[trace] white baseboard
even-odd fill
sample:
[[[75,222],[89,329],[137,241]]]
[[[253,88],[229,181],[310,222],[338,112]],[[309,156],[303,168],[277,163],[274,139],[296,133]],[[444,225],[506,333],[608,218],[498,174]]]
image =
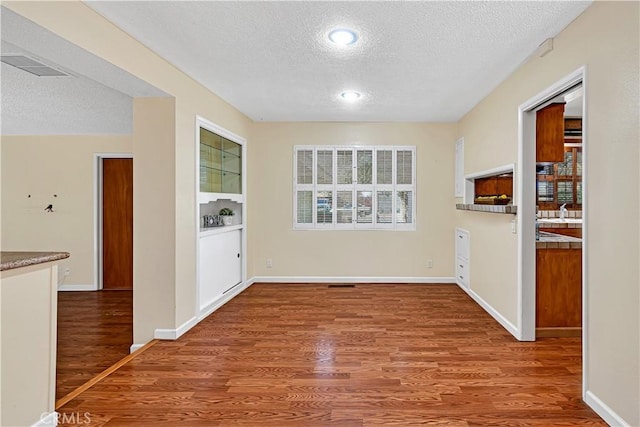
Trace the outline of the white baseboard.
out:
[[[201,309],[197,319],[198,322],[205,318],[225,304],[246,289],[254,283],[253,278],[249,281],[245,282],[245,284],[236,286],[216,300],[212,302],[202,309]]]
[[[130,353],[133,353],[146,345],[148,343],[144,343],[142,344],[132,344],[130,347]]]
[[[178,338],[198,323],[198,319],[194,316],[175,329],[156,329],[154,333],[154,339],[170,340],[174,340]]]
[[[171,340],[176,340],[185,333],[196,325],[203,319],[216,310],[225,304],[251,285],[254,281],[250,280],[244,284],[237,286],[217,299],[200,311],[198,315],[191,318],[175,329],[156,329],[154,333],[154,339]]]
[[[493,307],[471,289],[465,287],[458,284],[459,287],[464,291],[478,304],[510,333],[517,339],[519,339],[519,333],[518,328],[509,321]]]
[[[432,284],[445,283],[455,283],[455,277],[361,277],[347,276],[343,277],[333,276],[256,276],[251,279],[251,283],[341,283],[428,283]]]
[[[50,413],[45,413],[41,414],[40,418],[37,422],[32,425],[32,427],[53,427],[58,425],[58,416],[57,412],[52,412]]]
[[[587,391],[585,395],[585,402],[602,418],[611,426],[629,427],[631,424],[627,422],[614,411],[594,394],[590,391]]]
[[[57,286],[58,291],[94,291],[98,290],[97,286],[93,284],[65,284]]]

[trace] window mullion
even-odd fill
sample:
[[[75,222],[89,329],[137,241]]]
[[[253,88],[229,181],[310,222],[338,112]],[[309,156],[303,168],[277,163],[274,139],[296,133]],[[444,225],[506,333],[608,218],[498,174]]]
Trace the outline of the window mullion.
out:
[[[416,193],[416,164],[415,147],[405,146],[339,146],[294,146],[294,192],[293,199],[294,227],[302,229],[415,229]],[[577,199],[576,162],[574,164],[572,180],[574,199]],[[380,184],[381,174],[384,182]],[[331,173],[327,170],[331,166]]]

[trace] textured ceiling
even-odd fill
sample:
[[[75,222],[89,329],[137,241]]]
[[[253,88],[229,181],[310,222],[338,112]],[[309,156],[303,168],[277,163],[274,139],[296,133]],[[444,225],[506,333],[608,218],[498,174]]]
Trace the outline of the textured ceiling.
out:
[[[465,2],[449,1],[431,2],[262,2],[171,1],[87,1],[88,5],[254,120],[279,121],[457,121],[530,56],[545,39],[555,36],[592,3],[583,1]],[[361,37],[354,45],[336,48],[327,41],[327,32],[337,27],[350,27]],[[360,91],[364,95],[356,102],[348,105],[338,95],[348,89]]]
[[[22,54],[69,73],[70,77],[39,77],[5,64],[1,65],[0,93],[2,113],[1,122],[1,135],[84,134],[130,134],[132,130],[132,101],[133,97],[163,96],[167,94],[102,59],[95,56],[2,6],[1,11],[1,54]]]

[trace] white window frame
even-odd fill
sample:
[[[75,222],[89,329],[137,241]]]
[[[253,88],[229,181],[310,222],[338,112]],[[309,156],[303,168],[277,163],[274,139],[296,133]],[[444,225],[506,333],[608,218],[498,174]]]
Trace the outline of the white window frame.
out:
[[[321,146],[295,145],[293,152],[293,230],[375,230],[416,231],[416,217],[417,197],[416,146],[347,146],[327,145]],[[336,203],[338,191],[351,191],[352,197],[353,221],[349,223],[337,223]],[[317,184],[317,152],[332,150],[332,184]],[[352,151],[353,180],[350,184],[337,184],[338,164],[337,151]],[[397,151],[410,151],[412,155],[412,184],[397,184]],[[377,184],[377,160],[379,151],[392,151],[392,184]],[[377,205],[377,191],[392,191],[392,206],[391,223],[376,223]],[[298,151],[312,151],[312,184],[298,184],[297,169]],[[372,184],[358,184],[357,156],[358,151],[372,151]],[[331,191],[333,212],[331,223],[317,223],[317,197],[318,191]],[[371,191],[372,205],[372,223],[357,223],[357,197],[358,191]],[[397,223],[397,194],[402,191],[412,191],[411,212],[412,223]],[[297,223],[298,213],[298,191],[312,191],[312,223]]]

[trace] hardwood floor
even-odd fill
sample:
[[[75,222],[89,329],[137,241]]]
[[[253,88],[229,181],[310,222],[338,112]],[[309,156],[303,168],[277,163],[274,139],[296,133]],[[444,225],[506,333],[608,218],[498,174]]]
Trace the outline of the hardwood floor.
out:
[[[132,343],[132,291],[98,291],[94,292],[58,292],[58,315],[56,400],[63,397],[127,355]]]
[[[456,285],[403,285],[359,284],[354,288],[332,288],[319,284],[255,284],[176,341],[161,341],[58,410],[62,419],[76,415],[96,426],[157,425],[178,426],[268,425],[347,426],[398,425],[495,426],[533,425],[540,426],[607,425],[581,401],[581,344],[579,338],[547,338],[534,343],[516,341]]]

